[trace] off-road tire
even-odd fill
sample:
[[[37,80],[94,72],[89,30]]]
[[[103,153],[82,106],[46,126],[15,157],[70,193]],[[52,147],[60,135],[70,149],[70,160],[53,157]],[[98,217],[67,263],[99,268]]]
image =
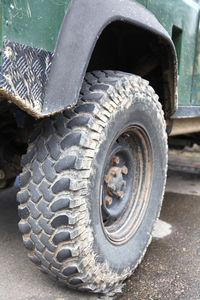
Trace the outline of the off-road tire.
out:
[[[130,276],[142,259],[151,240],[151,234],[154,223],[159,215],[165,186],[167,165],[167,140],[165,124],[162,108],[154,91],[146,81],[137,76],[121,72],[107,71],[96,71],[86,75],[76,107],[42,121],[40,130],[34,133],[27,152],[22,158],[23,173],[19,176],[21,189],[17,196],[19,204],[19,215],[21,219],[19,225],[25,247],[29,250],[29,258],[43,271],[49,274],[70,287],[100,293],[107,293],[114,289]],[[153,178],[149,205],[143,222],[131,240],[122,245],[114,245],[104,237],[100,222],[98,222],[98,196],[97,191],[100,165],[103,153],[102,149],[109,141],[112,130],[122,117],[125,119],[129,117],[131,111],[143,122],[148,129],[152,146],[154,161],[152,174]]]

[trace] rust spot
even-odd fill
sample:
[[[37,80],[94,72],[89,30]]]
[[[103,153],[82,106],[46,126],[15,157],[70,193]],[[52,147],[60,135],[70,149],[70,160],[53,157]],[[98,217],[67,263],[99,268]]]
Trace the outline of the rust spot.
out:
[[[108,206],[112,205],[113,200],[110,196],[106,196],[105,201],[106,206]]]

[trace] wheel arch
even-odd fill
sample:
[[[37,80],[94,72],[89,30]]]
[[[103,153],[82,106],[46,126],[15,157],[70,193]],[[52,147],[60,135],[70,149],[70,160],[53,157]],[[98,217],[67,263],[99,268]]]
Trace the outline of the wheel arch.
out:
[[[176,87],[176,82],[175,78],[176,74],[176,67],[173,62],[175,62],[173,51],[173,46],[170,50],[170,45],[165,42],[160,40],[160,36],[149,31],[139,25],[128,22],[123,22],[117,20],[109,24],[102,32],[95,46],[88,65],[87,71],[91,72],[95,70],[117,70],[138,75],[147,80],[159,96],[159,100],[161,103],[166,117],[168,117],[175,111],[176,105],[176,97],[175,93]]]
[[[168,117],[175,112],[177,105],[177,62],[175,49],[172,41],[169,35],[151,12],[150,12],[137,2],[129,0],[108,0],[104,1],[96,0],[73,0],[63,22],[56,48],[47,86],[42,111],[43,116],[49,115],[67,108],[76,104],[84,77],[87,70],[90,71],[97,69],[116,69],[137,74],[147,79],[154,88],[160,97],[166,117]],[[137,58],[138,63],[128,64],[123,58],[131,57],[133,62],[137,60],[133,57]],[[114,56],[110,53],[117,42],[118,46],[114,50]],[[152,72],[145,74],[145,68],[150,68]],[[99,56],[103,48],[104,52],[103,59]],[[116,39],[113,40],[112,31],[115,31]],[[139,46],[135,49],[135,40]],[[141,53],[141,47],[147,49]],[[119,60],[114,61],[117,55]],[[122,42],[122,36],[126,41]],[[111,56],[112,62],[108,62]],[[159,84],[156,82],[159,78]],[[108,39],[109,35],[112,39]]]

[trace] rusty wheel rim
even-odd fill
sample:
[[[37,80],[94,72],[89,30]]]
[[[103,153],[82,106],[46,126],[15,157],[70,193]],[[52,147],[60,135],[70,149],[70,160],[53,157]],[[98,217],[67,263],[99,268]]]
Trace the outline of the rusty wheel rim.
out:
[[[119,244],[127,242],[136,232],[141,224],[146,212],[148,205],[152,182],[152,149],[150,141],[146,132],[142,127],[134,125],[123,130],[111,144],[111,146],[107,156],[103,174],[102,183],[101,212],[101,219],[104,232],[107,238],[113,243],[117,243]]]

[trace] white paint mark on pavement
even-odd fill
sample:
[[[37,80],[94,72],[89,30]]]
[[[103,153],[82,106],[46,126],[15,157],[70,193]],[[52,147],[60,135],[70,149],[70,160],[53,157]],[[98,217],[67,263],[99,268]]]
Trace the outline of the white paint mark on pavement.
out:
[[[152,235],[155,238],[163,238],[171,234],[172,230],[172,226],[170,224],[159,219],[155,224],[154,227]]]

